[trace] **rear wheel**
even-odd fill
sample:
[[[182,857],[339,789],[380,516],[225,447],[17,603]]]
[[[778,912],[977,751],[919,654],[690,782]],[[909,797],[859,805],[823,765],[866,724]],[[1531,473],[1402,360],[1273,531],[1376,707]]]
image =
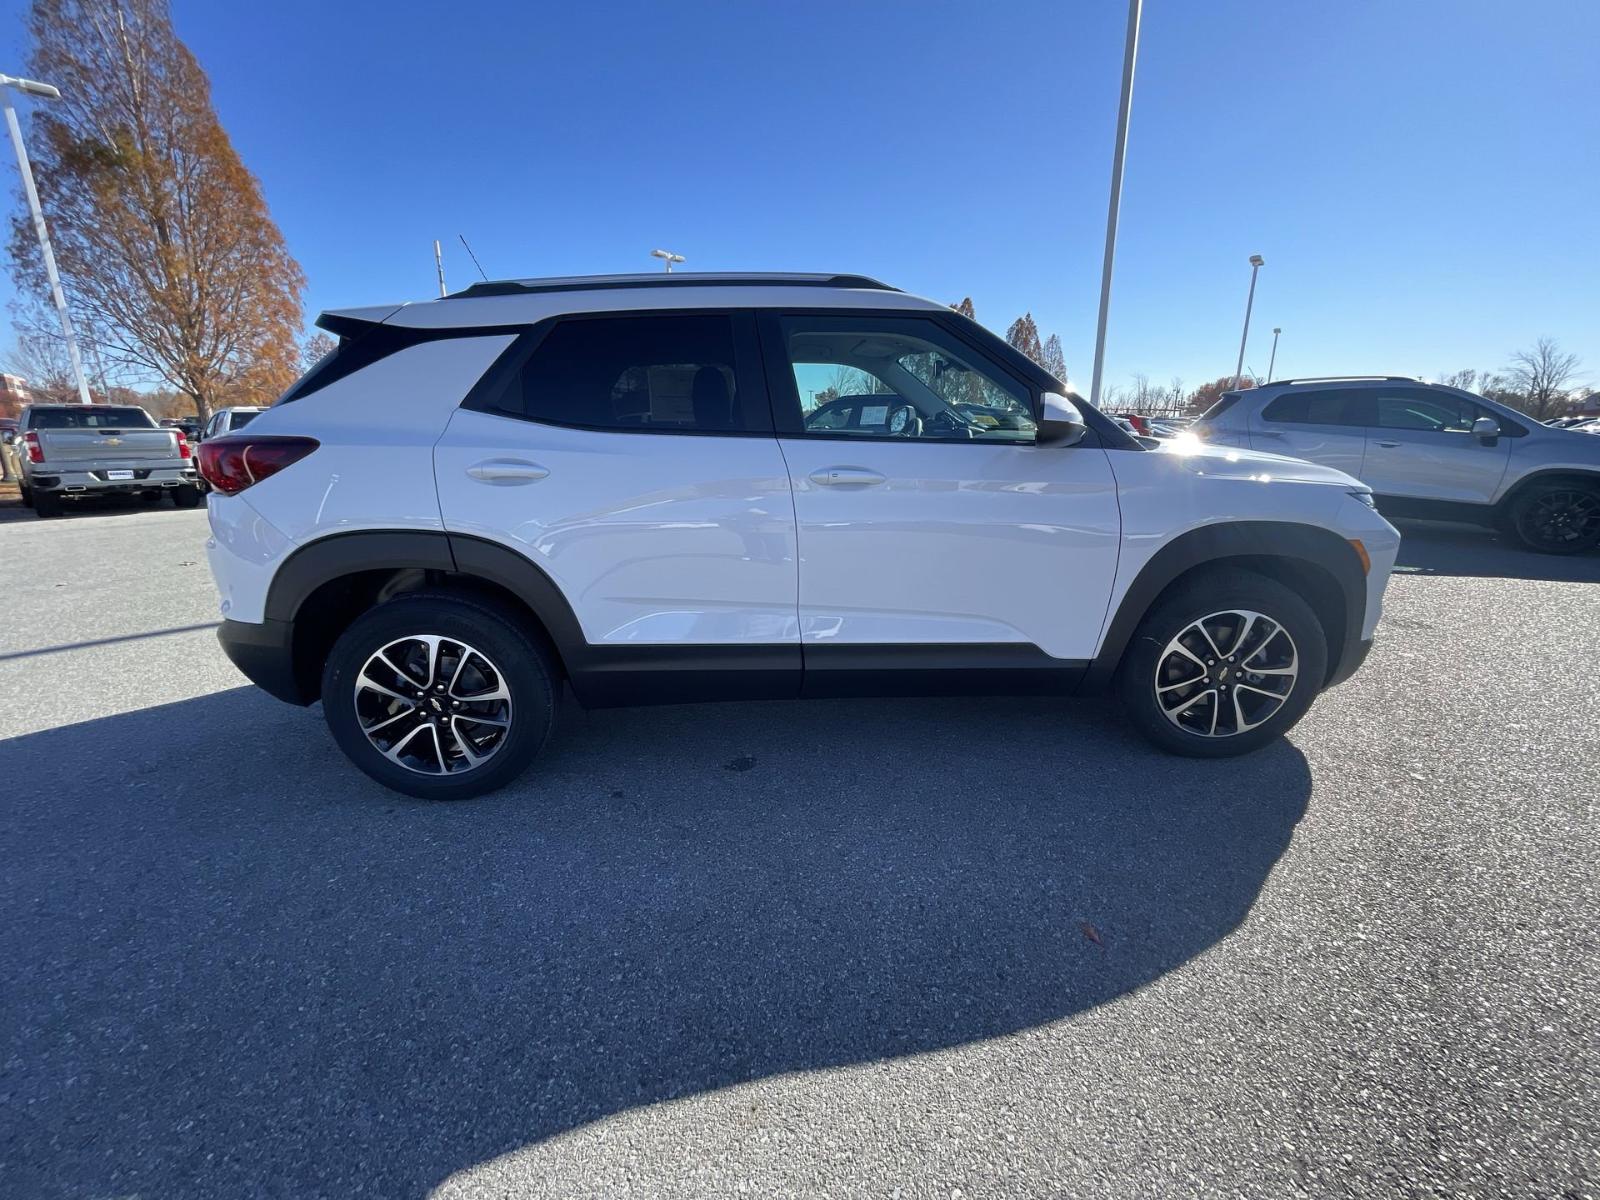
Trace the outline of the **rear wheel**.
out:
[[[1571,554],[1589,550],[1600,544],[1600,489],[1580,483],[1557,482],[1530,486],[1515,498],[1508,512],[1510,530],[1524,546],[1537,552],[1555,554]]]
[[[19,483],[20,503],[26,508],[33,508],[33,500],[31,490]]]
[[[392,789],[427,799],[465,799],[507,785],[529,765],[547,739],[555,715],[554,673],[544,654],[510,614],[479,599],[449,594],[417,593],[388,601],[360,617],[335,643],[323,671],[322,694],[325,718],[338,745],[363,772]]]
[[[1167,751],[1194,757],[1227,757],[1250,752],[1281,736],[1305,714],[1326,677],[1327,648],[1325,634],[1315,614],[1300,596],[1272,579],[1243,570],[1218,570],[1187,581],[1162,598],[1142,622],[1120,670],[1120,692],[1131,721],[1150,740]]]
[[[59,517],[62,513],[62,500],[59,493],[50,491],[39,491],[31,493],[32,506],[38,517],[45,518]]]
[[[182,509],[195,508],[201,502],[201,494],[195,486],[183,484],[171,490],[173,502],[176,507]]]

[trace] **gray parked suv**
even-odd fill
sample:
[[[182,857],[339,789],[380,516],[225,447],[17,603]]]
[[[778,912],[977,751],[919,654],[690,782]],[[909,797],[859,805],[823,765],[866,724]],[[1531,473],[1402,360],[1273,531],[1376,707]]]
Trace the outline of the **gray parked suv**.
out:
[[[1600,544],[1600,439],[1577,431],[1544,426],[1521,413],[1464,390],[1399,376],[1288,379],[1245,391],[1225,393],[1192,427],[1192,433],[1209,442],[1281,454],[1338,468],[1368,483],[1386,515],[1463,520],[1500,528],[1535,551],[1564,554],[1586,551]]]

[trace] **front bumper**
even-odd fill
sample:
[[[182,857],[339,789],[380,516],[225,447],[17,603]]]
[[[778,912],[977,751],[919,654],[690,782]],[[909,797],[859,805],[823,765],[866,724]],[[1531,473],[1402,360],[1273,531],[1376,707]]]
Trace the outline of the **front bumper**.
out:
[[[1364,663],[1373,646],[1373,638],[1363,640],[1353,639],[1347,640],[1341,658],[1333,667],[1325,687],[1333,687],[1344,682],[1357,672]]]
[[[225,654],[241,672],[255,684],[274,697],[292,704],[308,705],[317,698],[296,676],[293,650],[293,624],[269,619],[258,624],[224,619],[218,629],[218,639]]]

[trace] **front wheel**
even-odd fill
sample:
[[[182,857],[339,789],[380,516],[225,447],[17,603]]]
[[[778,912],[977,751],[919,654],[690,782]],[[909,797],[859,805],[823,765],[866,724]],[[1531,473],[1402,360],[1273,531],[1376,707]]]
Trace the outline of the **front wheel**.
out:
[[[1510,529],[1524,546],[1537,552],[1553,554],[1572,554],[1590,550],[1600,544],[1600,490],[1577,483],[1551,483],[1532,486],[1514,499],[1508,514]]]
[[[390,600],[359,617],[335,642],[322,673],[322,699],[326,721],[338,745],[363,772],[392,789],[425,799],[463,799],[487,793],[513,781],[539,753],[550,731],[555,713],[554,673],[545,656],[513,616],[488,601],[456,594],[416,593]]]
[[[1299,595],[1275,581],[1245,570],[1212,571],[1182,584],[1162,598],[1142,622],[1121,667],[1119,684],[1122,700],[1132,722],[1150,741],[1171,752],[1194,757],[1227,757],[1250,752],[1281,736],[1304,715],[1326,678],[1327,648],[1325,632],[1313,611]]]

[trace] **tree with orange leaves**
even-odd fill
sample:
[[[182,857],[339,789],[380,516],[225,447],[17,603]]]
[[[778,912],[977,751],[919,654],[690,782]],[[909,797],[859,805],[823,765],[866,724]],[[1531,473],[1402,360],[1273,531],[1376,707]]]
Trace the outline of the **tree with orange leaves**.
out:
[[[214,113],[207,76],[173,28],[166,0],[34,0],[27,24],[34,43],[28,73],[59,86],[62,100],[35,108],[31,137],[40,192],[69,304],[101,356],[146,379],[158,379],[189,397],[202,420],[218,404],[266,403],[296,377],[304,277],[269,214],[259,183],[244,166]],[[47,297],[44,273],[30,224],[17,217],[9,246],[21,283],[42,306]]]

